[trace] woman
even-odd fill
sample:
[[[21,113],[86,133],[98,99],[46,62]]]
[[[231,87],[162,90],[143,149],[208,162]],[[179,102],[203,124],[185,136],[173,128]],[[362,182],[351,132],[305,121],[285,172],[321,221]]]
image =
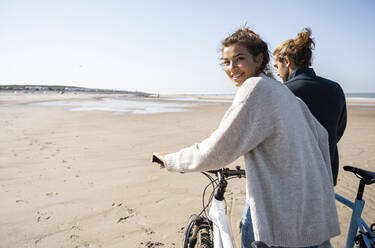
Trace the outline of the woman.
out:
[[[232,104],[225,114],[219,126],[207,139],[174,153],[167,154],[161,153],[156,154],[163,162],[162,166],[171,171],[185,172],[194,171],[202,171],[221,168],[244,155],[246,172],[246,198],[249,205],[252,221],[248,224],[252,227],[255,240],[262,241],[270,246],[291,247],[307,247],[319,245],[330,238],[339,234],[339,227],[332,183],[327,133],[311,114],[305,104],[297,98],[283,85],[265,75],[268,69],[269,57],[267,45],[256,33],[243,27],[222,41],[222,59],[225,72],[238,88]],[[244,242],[252,242],[251,238]],[[250,248],[250,243],[244,244]]]

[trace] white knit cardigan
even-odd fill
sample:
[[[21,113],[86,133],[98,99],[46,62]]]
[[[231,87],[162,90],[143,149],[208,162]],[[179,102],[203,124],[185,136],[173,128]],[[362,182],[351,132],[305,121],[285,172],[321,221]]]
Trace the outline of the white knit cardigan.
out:
[[[219,126],[206,140],[165,156],[165,166],[170,171],[186,172],[193,171],[202,171],[221,168],[232,162],[241,156],[245,157],[246,177],[246,193],[249,203],[255,238],[271,246],[296,247],[303,247],[317,245],[340,233],[332,183],[327,132],[312,115],[306,105],[282,84],[262,74],[258,77],[254,77],[247,79],[238,90],[231,106],[225,114]]]

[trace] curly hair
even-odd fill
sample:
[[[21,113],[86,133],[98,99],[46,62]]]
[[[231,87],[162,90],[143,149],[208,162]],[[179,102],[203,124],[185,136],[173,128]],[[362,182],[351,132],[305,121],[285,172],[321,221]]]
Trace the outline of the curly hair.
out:
[[[273,54],[276,60],[282,61],[285,56],[292,60],[296,67],[301,68],[308,68],[311,64],[312,55],[312,51],[315,47],[315,43],[311,37],[312,32],[310,28],[304,28],[298,35],[296,39],[289,39],[281,43],[275,50]]]
[[[262,72],[266,74],[273,74],[270,72],[269,65],[270,59],[268,47],[267,43],[262,40],[259,35],[254,32],[248,28],[244,27],[235,31],[235,32],[226,38],[221,42],[222,47],[221,48],[221,52],[225,46],[226,47],[236,44],[239,44],[243,46],[248,49],[249,53],[254,57],[258,56],[259,54],[263,54],[263,60],[260,66],[256,72],[258,74]]]

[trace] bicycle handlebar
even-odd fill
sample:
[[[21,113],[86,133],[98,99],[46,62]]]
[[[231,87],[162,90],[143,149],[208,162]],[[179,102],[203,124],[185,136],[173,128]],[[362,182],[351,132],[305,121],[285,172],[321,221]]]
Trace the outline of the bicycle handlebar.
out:
[[[214,170],[206,171],[206,172],[217,175],[217,173],[221,173],[225,178],[232,176],[239,176],[237,177],[245,176],[245,170],[241,169],[240,166],[236,166],[236,168],[235,170],[227,168],[223,168],[218,170]]]

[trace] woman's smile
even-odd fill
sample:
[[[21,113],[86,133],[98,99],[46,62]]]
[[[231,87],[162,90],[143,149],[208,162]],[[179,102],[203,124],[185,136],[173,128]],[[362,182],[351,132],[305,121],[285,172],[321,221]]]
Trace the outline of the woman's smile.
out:
[[[232,74],[232,78],[233,80],[237,80],[245,74],[242,72],[240,73],[238,73]]]

